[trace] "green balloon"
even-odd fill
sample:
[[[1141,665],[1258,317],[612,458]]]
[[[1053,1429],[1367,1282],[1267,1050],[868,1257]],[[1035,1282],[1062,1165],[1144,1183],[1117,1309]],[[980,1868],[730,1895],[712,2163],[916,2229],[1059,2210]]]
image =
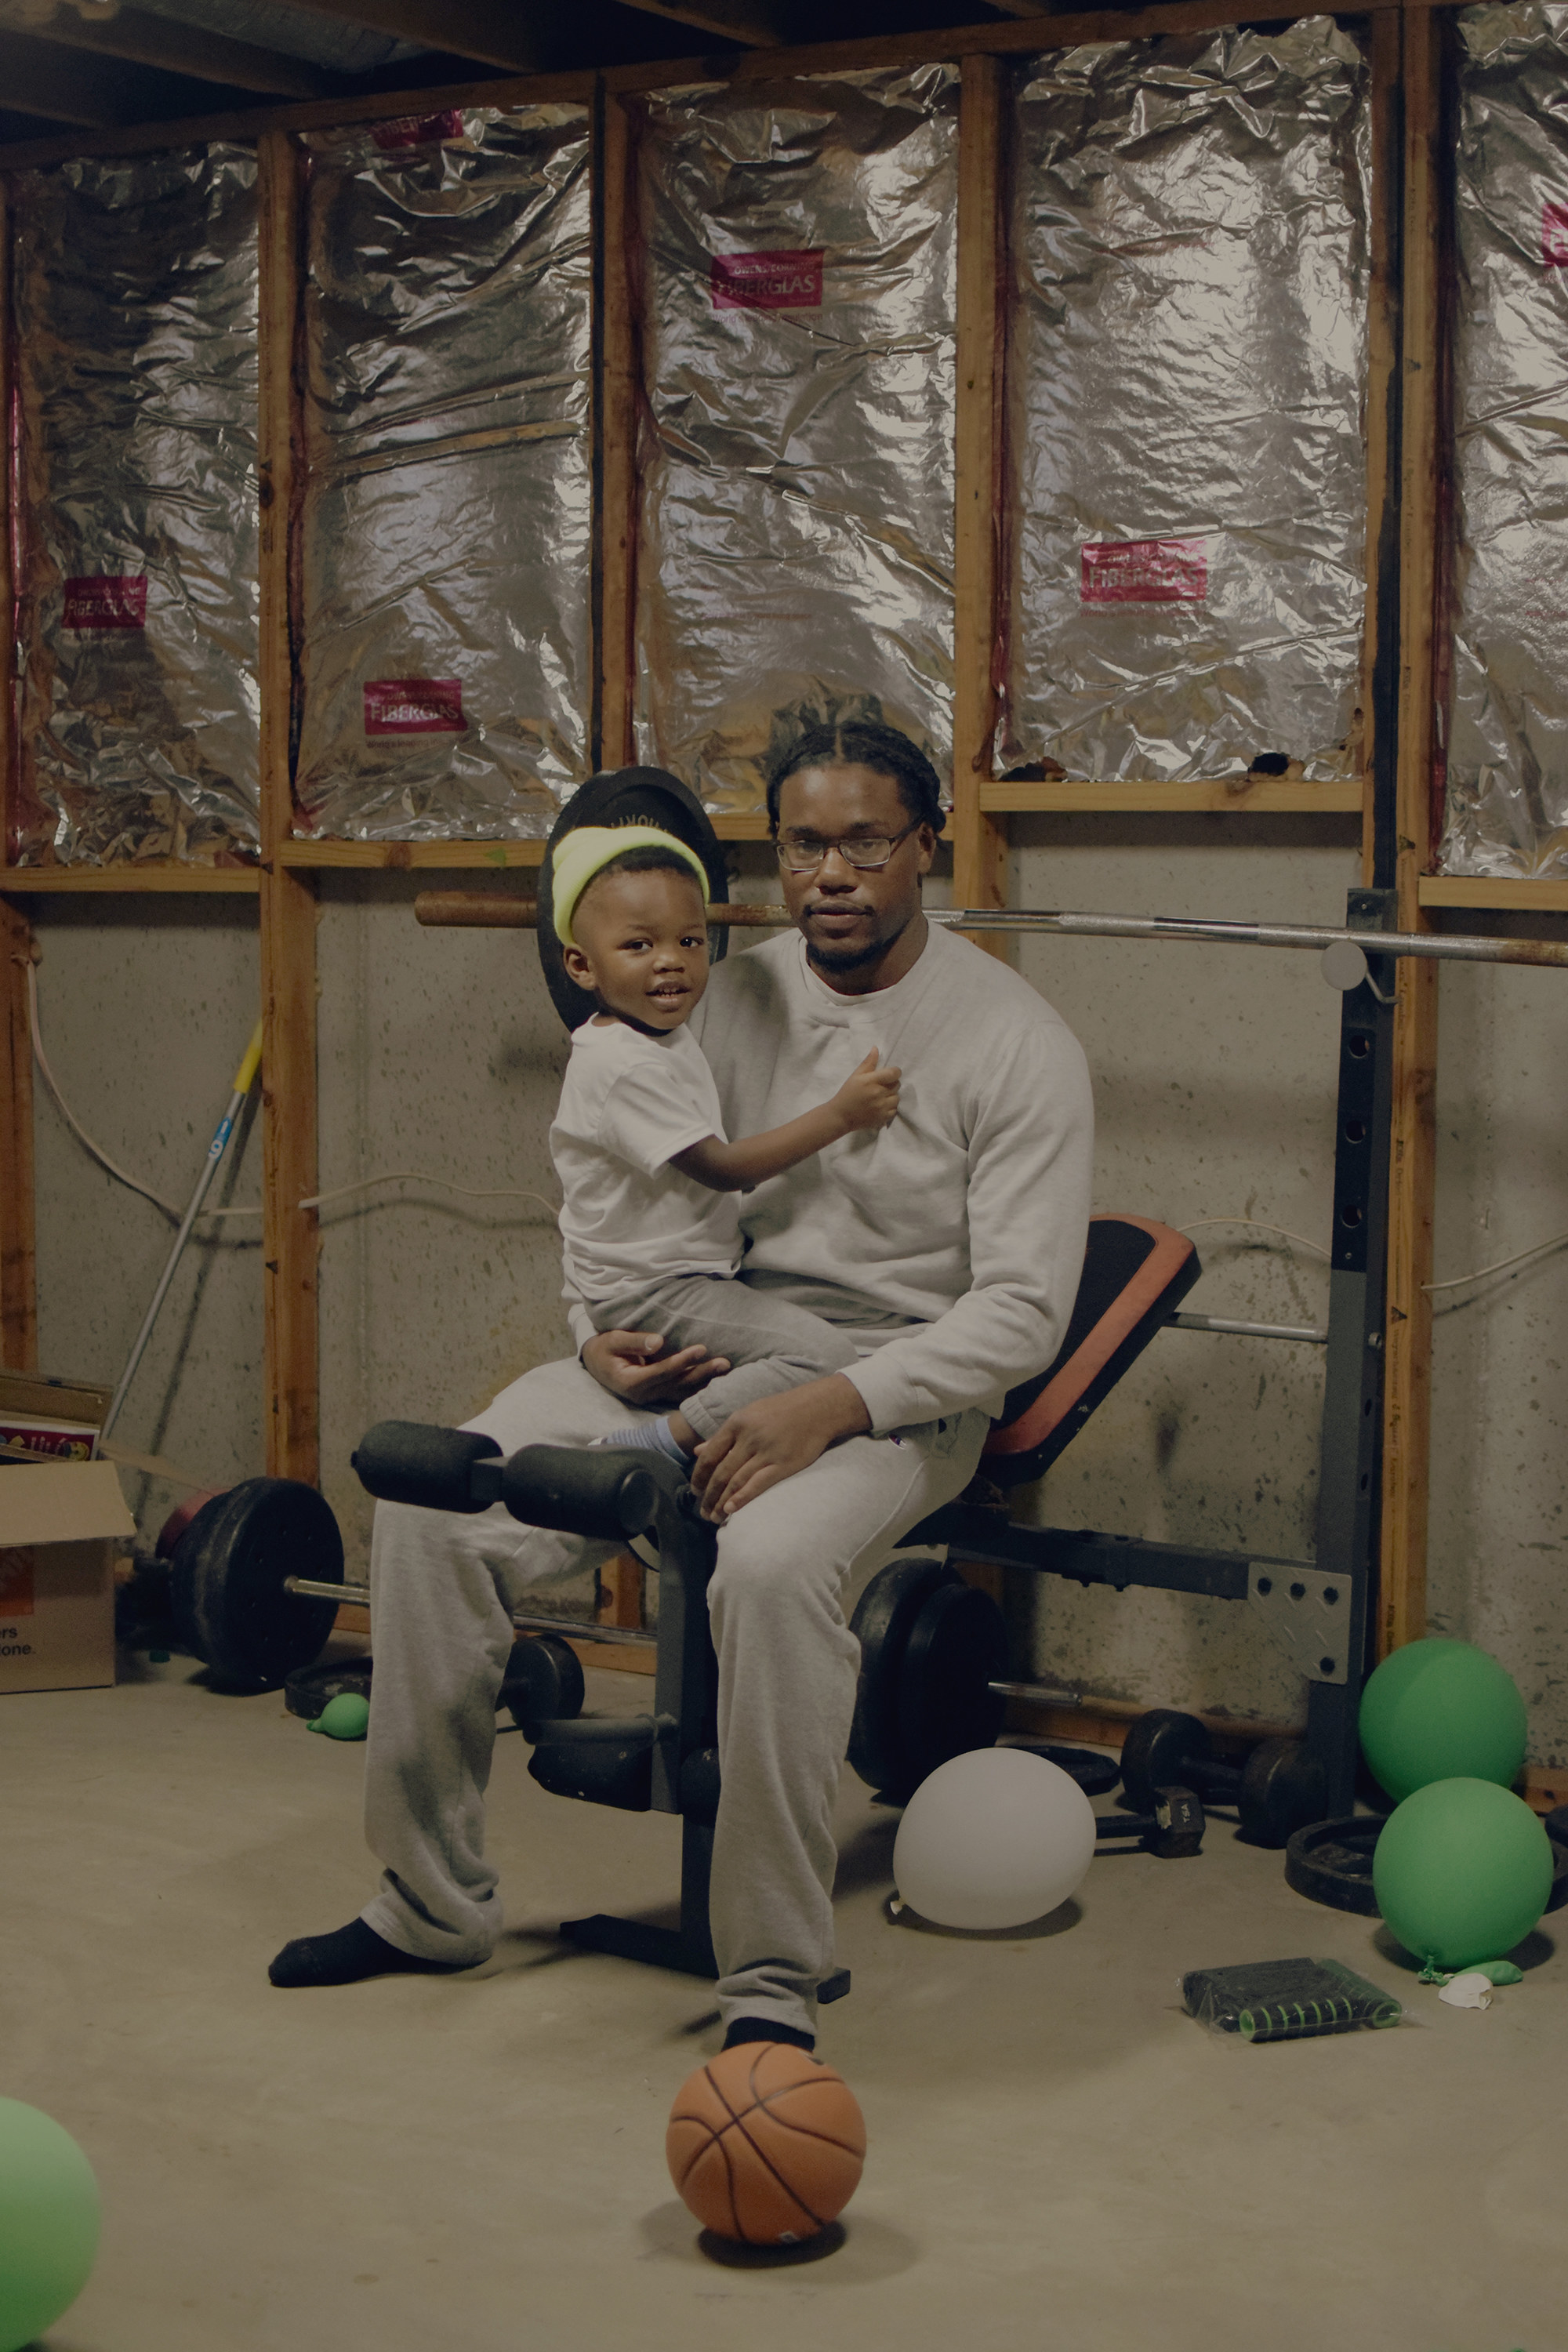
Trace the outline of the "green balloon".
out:
[[[329,1702],[319,1717],[306,1727],[312,1732],[321,1732],[341,1740],[358,1740],[366,1738],[370,1712],[368,1702],[359,1693],[341,1692]]]
[[[1484,1650],[1459,1641],[1428,1637],[1394,1651],[1373,1671],[1363,1690],[1358,1724],[1368,1769],[1396,1803],[1431,1782],[1456,1778],[1481,1779],[1509,1789],[1517,1779],[1524,1760],[1528,1724],[1524,1702],[1511,1675]]]
[[[1456,1778],[1429,1784],[1405,1800],[1384,1824],[1373,1850],[1373,1887],[1384,1920],[1408,1951],[1443,1969],[1457,1970],[1505,1955],[1533,1928],[1545,1909],[1553,1881],[1553,1852],[1543,1825],[1524,1801],[1489,1780]]]
[[[0,2097],[0,2352],[22,2352],[76,2301],[91,2271],[100,2235],[100,2210],[96,2179],[85,2156],[68,2133],[44,2113],[21,2102]]]

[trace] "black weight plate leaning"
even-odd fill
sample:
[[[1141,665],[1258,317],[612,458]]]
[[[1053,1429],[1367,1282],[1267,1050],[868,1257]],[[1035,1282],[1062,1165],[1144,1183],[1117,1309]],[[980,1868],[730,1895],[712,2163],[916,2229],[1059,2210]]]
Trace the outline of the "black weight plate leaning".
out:
[[[675,835],[699,853],[708,875],[710,902],[727,903],[729,884],[724,855],[707,814],[689,787],[668,772],[652,767],[628,767],[592,777],[565,804],[550,835],[537,884],[537,940],[541,963],[552,1000],[568,1029],[577,1029],[596,1009],[595,1000],[568,979],[552,916],[552,881],[555,846],[567,833],[584,825],[651,824]],[[720,961],[727,950],[728,930],[717,927],[710,932],[710,960]]]
[[[1286,1847],[1285,1880],[1294,1890],[1330,1907],[1370,1916],[1380,1916],[1373,1883],[1373,1852],[1385,1821],[1384,1816],[1370,1813],[1323,1821],[1297,1831]],[[1568,1835],[1555,1829],[1551,1816],[1544,1822],[1553,1851],[1553,1880],[1545,1910],[1552,1913],[1568,1903]]]
[[[1007,1674],[1008,1646],[1003,1615],[990,1594],[959,1580],[933,1591],[911,1627],[898,1675],[897,1774],[886,1793],[905,1801],[933,1770],[960,1754],[994,1746],[1004,1722],[1006,1701],[988,1685]]]
[[[295,1596],[283,1590],[287,1575],[341,1584],[344,1571],[342,1540],[332,1511],[316,1489],[293,1480],[258,1478],[244,1483],[202,1507],[176,1548],[171,1569],[171,1599],[179,1638],[220,1680],[240,1690],[259,1691],[281,1685],[290,1673],[318,1657],[336,1621],[335,1601]]]
[[[861,1660],[847,1759],[853,1769],[872,1790],[891,1792],[900,1773],[897,1741],[899,1673],[910,1631],[926,1600],[938,1587],[961,1583],[956,1571],[941,1560],[926,1557],[896,1559],[878,1573],[866,1587],[854,1612],[850,1629],[861,1645]]]

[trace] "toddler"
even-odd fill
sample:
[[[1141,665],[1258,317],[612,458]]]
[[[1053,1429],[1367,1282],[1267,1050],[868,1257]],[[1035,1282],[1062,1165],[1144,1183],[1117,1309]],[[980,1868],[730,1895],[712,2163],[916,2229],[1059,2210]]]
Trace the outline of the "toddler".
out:
[[[856,1131],[885,1129],[897,1114],[900,1072],[879,1069],[874,1049],[828,1100],[776,1129],[731,1142],[725,1137],[714,1077],[686,1024],[708,984],[707,877],[700,857],[675,836],[650,826],[580,827],[564,837],[553,861],[552,911],[568,977],[595,995],[601,1009],[576,1031],[549,1145],[565,1198],[560,1219],[566,1275],[597,1328],[655,1332],[679,1348],[700,1342],[731,1366],[672,1413],[613,1433],[602,1444],[655,1448],[687,1465],[699,1444],[743,1404],[847,1367],[858,1350],[817,1316],[736,1279],[742,1251],[736,1195]]]

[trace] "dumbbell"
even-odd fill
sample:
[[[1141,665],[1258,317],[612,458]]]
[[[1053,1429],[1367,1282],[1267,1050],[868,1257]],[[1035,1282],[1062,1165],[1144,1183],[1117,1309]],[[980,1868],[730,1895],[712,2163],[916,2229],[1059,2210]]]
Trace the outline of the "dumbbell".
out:
[[[1136,1837],[1142,1850],[1163,1858],[1188,1858],[1199,1854],[1206,1824],[1202,1801],[1190,1789],[1173,1785],[1161,1787],[1152,1791],[1152,1810],[1146,1813],[1115,1813],[1097,1818],[1097,1843]]]
[[[1265,1848],[1282,1849],[1296,1830],[1323,1818],[1327,1808],[1326,1780],[1321,1764],[1302,1741],[1277,1738],[1255,1746],[1243,1768],[1215,1759],[1211,1734],[1197,1717],[1177,1710],[1161,1709],[1144,1714],[1132,1727],[1122,1748],[1122,1776],[1127,1796],[1135,1808],[1150,1808],[1162,1786],[1181,1785],[1197,1790],[1210,1803],[1235,1805],[1240,1816],[1240,1835],[1245,1842]]]

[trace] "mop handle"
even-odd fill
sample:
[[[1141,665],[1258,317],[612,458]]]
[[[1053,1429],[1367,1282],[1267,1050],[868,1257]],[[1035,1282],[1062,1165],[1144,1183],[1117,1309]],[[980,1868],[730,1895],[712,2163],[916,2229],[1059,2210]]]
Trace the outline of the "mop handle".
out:
[[[263,1029],[258,1022],[234,1078],[231,1097],[214,1136],[159,1282],[94,1444],[93,1454],[96,1459],[101,1441],[111,1433],[152,1335],[163,1304],[197,1216],[229,1142],[237,1120],[259,1068]]]

